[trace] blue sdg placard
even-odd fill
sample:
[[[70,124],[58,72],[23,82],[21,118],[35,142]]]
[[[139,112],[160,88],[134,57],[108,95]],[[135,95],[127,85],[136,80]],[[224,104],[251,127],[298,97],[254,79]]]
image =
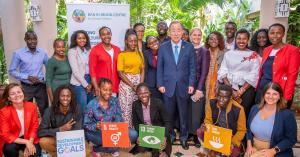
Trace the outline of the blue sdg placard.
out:
[[[84,157],[86,156],[85,149],[85,144],[84,131],[82,130],[78,130],[74,131],[56,132],[57,142],[57,156],[60,157]]]

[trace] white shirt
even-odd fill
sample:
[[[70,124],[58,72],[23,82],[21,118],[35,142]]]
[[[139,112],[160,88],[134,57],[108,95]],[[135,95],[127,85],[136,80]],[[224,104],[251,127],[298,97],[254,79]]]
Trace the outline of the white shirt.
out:
[[[180,40],[177,44],[175,43],[172,41],[171,40],[172,50],[175,57],[175,46],[177,45],[178,47],[178,53],[180,53],[181,46],[182,44],[182,40]]]
[[[84,50],[81,54],[85,62],[85,74],[89,74],[89,58],[88,53],[86,49],[84,49]]]
[[[235,40],[232,41],[234,42],[229,43],[225,42],[225,48],[229,50],[234,50],[235,42]]]
[[[24,110],[20,110],[16,109],[17,114],[21,125],[21,130],[19,136],[20,137],[24,135]]]
[[[110,56],[111,57],[112,65],[112,70],[113,68],[113,63],[114,49],[112,48],[109,50],[105,50]]]
[[[275,56],[280,49],[272,49],[272,50],[269,56]]]
[[[225,53],[225,54],[220,68],[218,72],[218,80],[223,83],[223,78],[227,77],[227,78],[232,86],[233,89],[237,90],[239,89],[239,85],[241,86],[246,82],[250,84],[251,86],[256,87],[256,86],[258,79],[259,70],[261,62],[261,58],[257,53],[250,50],[245,51],[235,50],[230,50]]]

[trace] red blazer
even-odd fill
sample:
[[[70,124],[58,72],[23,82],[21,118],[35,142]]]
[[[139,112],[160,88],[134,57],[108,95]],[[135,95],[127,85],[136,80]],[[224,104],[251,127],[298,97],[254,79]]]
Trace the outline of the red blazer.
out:
[[[273,61],[273,66],[272,81],[278,83],[279,83],[283,90],[284,94],[284,98],[287,100],[291,100],[294,92],[295,86],[300,64],[300,53],[299,48],[289,44],[287,44],[279,50],[275,56],[274,63]],[[263,70],[263,65],[272,51],[273,46],[272,45],[264,49],[262,59],[262,66],[260,67],[258,86],[261,79]]]
[[[19,136],[21,129],[21,125],[15,108],[11,105],[12,106],[7,106],[2,108],[0,111],[0,119],[1,123],[0,132],[0,136],[4,143],[13,143]],[[38,127],[39,125],[37,107],[34,103],[30,102],[24,102],[24,139],[28,139],[29,140],[32,136],[34,139],[34,144],[37,144],[39,141],[37,134]]]
[[[112,44],[113,45],[111,45],[114,51],[113,62],[112,64],[112,61],[111,56],[107,53],[103,46],[103,43],[98,43],[100,44],[95,45],[91,50],[89,58],[89,64],[90,76],[92,77],[96,77],[98,81],[101,78],[107,78],[111,80],[112,82],[112,88],[113,92],[118,93],[119,79],[117,69],[117,61],[118,55],[120,52],[120,48]],[[113,69],[112,67],[113,64]]]

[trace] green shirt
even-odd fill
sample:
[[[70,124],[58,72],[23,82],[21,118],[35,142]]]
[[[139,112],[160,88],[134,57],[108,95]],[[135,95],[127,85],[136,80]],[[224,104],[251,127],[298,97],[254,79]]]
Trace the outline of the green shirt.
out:
[[[62,85],[69,84],[70,82],[71,73],[71,69],[69,63],[67,59],[62,61],[63,60],[57,60],[53,55],[48,61],[46,68],[46,83],[47,87],[51,87],[53,92],[60,86]]]

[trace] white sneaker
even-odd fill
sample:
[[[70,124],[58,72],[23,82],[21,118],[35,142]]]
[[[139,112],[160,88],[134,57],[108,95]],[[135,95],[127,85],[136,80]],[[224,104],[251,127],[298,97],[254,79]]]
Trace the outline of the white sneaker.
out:
[[[113,157],[118,157],[120,155],[118,150],[117,152],[116,150],[116,152],[111,153]]]

